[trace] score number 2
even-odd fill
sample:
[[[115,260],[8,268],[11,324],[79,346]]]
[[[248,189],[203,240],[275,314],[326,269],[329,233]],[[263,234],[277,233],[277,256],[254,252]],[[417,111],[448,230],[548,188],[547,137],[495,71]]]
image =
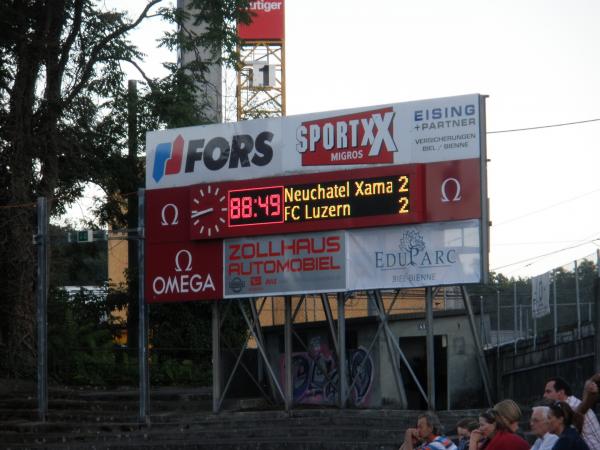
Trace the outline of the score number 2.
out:
[[[409,202],[409,197],[400,197],[399,201],[399,207],[398,214],[406,214],[410,213]],[[403,175],[398,178],[399,185],[398,192],[401,193],[408,193],[409,191],[408,187],[409,181],[409,176]]]

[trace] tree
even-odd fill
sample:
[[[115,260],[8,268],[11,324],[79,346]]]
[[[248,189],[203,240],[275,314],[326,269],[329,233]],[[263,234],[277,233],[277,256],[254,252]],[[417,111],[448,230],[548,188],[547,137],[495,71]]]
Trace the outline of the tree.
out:
[[[127,34],[149,17],[158,15],[181,25],[190,12],[162,7],[163,0],[149,0],[137,19],[131,20],[121,11],[104,11],[92,0],[13,0],[0,3],[0,158],[0,297],[0,372],[14,376],[27,376],[33,373],[36,359],[34,293],[36,265],[34,248],[31,244],[35,221],[33,203],[39,195],[51,200],[51,213],[58,214],[80,196],[86,183],[91,181],[108,186],[124,152],[126,131],[107,119],[123,96],[124,74],[121,63],[138,64],[143,55],[127,40]],[[235,60],[235,20],[249,21],[242,9],[248,2],[240,0],[193,0],[195,19],[206,23],[206,33],[199,36],[188,34],[183,26],[165,37],[163,45],[203,45],[215,49],[215,61],[196,61],[187,68],[173,66],[172,77],[161,82],[147,79],[152,99],[166,111],[172,107],[167,87],[183,77],[201,82],[208,63],[222,62],[221,51]],[[120,179],[133,178],[130,173],[116,173]],[[154,124],[168,123],[163,113]]]

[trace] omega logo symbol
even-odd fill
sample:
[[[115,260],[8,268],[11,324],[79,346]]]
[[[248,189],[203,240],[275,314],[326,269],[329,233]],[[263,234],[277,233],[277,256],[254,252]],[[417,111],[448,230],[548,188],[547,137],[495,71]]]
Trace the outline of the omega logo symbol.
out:
[[[161,225],[164,226],[169,226],[178,225],[178,209],[175,204],[170,203],[165,205],[162,209],[161,214]],[[173,215],[172,220],[170,223],[167,219],[167,211],[170,211],[168,210],[173,210]]]
[[[181,272],[182,268],[180,262],[180,255],[182,255],[183,254],[187,256],[187,264],[185,268],[186,269],[183,269],[184,272],[188,272],[192,270],[192,255],[190,251],[183,249],[185,250],[181,250],[176,254],[175,259],[175,271],[177,272]]]
[[[174,259],[175,265],[175,275],[165,275],[167,276],[157,275],[152,282],[152,290],[155,295],[159,295],[200,294],[206,291],[213,293],[217,291],[210,272],[203,275],[199,273],[192,273],[192,253],[186,249],[182,249],[177,252]]]
[[[462,199],[461,194],[461,185],[459,181],[455,178],[446,178],[441,185],[441,201],[445,203],[448,202],[457,202]],[[448,183],[454,184],[455,188],[455,193],[453,198],[449,199],[446,191]]]

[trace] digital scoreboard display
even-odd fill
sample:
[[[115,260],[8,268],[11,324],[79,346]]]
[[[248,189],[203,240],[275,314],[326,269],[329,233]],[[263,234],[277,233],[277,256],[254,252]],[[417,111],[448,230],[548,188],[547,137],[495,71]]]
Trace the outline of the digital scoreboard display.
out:
[[[190,238],[196,240],[268,234],[278,234],[309,231],[339,229],[422,222],[424,213],[423,170],[422,165],[408,165],[353,170],[263,179],[205,184],[190,187]]]

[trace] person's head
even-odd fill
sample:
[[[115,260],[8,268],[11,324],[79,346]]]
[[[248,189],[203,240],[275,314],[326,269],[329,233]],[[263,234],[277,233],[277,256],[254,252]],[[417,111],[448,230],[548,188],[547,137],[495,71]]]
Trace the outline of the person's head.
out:
[[[479,423],[473,419],[467,418],[459,421],[456,426],[459,438],[464,439],[469,439],[471,432],[479,427]]]
[[[498,417],[498,413],[493,409],[488,409],[487,411],[483,412],[479,415],[479,430],[484,438],[492,438],[498,429],[498,423],[497,421]]]
[[[426,412],[418,416],[417,425],[417,429],[419,438],[427,442],[431,441],[434,437],[442,433],[441,424],[438,417],[434,413],[430,412]]]
[[[530,419],[530,427],[533,434],[537,437],[543,437],[550,429],[549,418],[550,408],[547,406],[536,406],[532,408],[532,413]]]
[[[569,384],[563,379],[559,377],[554,377],[549,379],[546,383],[544,391],[544,398],[550,400],[566,401],[571,394],[571,388]]]
[[[493,409],[498,413],[497,421],[502,423],[503,427],[514,433],[516,432],[519,426],[519,422],[522,416],[521,411],[519,407],[512,399],[506,399],[499,402],[495,405]]]
[[[564,429],[572,425],[574,413],[569,404],[563,401],[554,401],[549,406],[549,430],[550,432],[558,435],[562,433]]]

